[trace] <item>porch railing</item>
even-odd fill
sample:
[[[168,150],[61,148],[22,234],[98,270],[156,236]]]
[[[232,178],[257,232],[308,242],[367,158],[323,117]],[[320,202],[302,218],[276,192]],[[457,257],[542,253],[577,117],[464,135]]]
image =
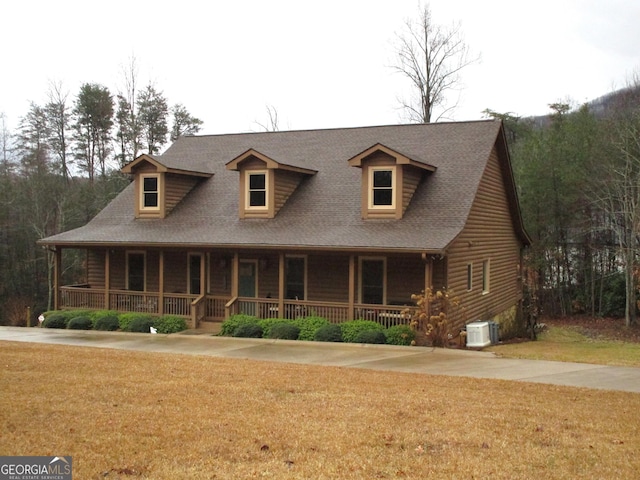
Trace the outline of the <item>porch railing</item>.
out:
[[[109,309],[126,312],[143,312],[153,314],[159,314],[161,310],[164,314],[181,316],[192,319],[195,314],[198,322],[204,320],[224,320],[227,316],[240,313],[256,316],[260,318],[281,318],[292,319],[308,316],[317,316],[325,318],[334,324],[353,319],[362,319],[376,321],[387,327],[400,324],[407,324],[408,320],[402,313],[406,306],[355,304],[352,312],[347,304],[336,302],[321,302],[298,300],[285,300],[282,312],[277,299],[237,297],[231,300],[223,296],[203,296],[173,293],[162,295],[162,309],[159,308],[160,302],[160,294],[155,292],[142,292],[109,290]],[[105,289],[90,288],[86,285],[62,286],[60,296],[61,308],[82,309],[106,309]]]

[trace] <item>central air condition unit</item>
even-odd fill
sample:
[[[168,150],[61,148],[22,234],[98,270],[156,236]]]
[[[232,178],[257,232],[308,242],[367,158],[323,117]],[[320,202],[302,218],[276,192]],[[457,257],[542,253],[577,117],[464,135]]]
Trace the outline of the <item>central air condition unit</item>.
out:
[[[482,348],[490,345],[491,343],[489,332],[489,327],[488,322],[475,321],[466,325],[467,336],[466,337],[466,342],[467,347]]]

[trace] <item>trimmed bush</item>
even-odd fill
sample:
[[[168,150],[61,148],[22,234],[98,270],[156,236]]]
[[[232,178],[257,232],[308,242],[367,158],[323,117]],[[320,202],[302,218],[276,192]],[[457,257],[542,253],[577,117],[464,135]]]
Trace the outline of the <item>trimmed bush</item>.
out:
[[[109,316],[107,314],[96,319],[94,323],[94,329],[102,331],[113,331],[118,330],[119,326],[119,320],[117,315],[113,315]]]
[[[314,316],[309,316],[296,319],[294,323],[300,330],[298,340],[311,341],[315,339],[315,336],[318,330],[322,327],[330,324],[326,318]]]
[[[342,342],[342,330],[339,324],[328,324],[319,328],[316,332],[314,336],[314,341],[327,342]]]
[[[281,318],[270,318],[266,319],[261,319],[256,322],[263,330],[263,338],[271,338],[270,335],[271,330],[275,325],[282,324],[286,324],[295,325],[294,321]]]
[[[79,316],[71,319],[68,323],[67,328],[77,330],[91,330],[93,327],[93,323],[91,319],[87,316]]]
[[[388,328],[385,332],[387,339],[387,343],[393,345],[398,345],[407,346],[411,345],[415,338],[415,332],[407,325],[396,325]]]
[[[221,326],[220,336],[233,336],[237,328],[243,325],[258,325],[258,319],[254,316],[247,315],[243,314],[237,314],[232,316],[228,319],[223,322]]]
[[[372,330],[383,331],[384,327],[380,324],[376,322],[367,320],[354,320],[352,321],[344,322],[340,324],[342,331],[342,337],[344,342],[351,343],[363,343],[361,342],[357,342],[357,338],[360,332]]]
[[[130,331],[130,325],[133,321],[141,318],[143,319],[147,319],[151,318],[150,314],[130,312],[132,313],[123,313],[118,316],[119,326],[122,331]]]
[[[290,323],[283,323],[285,322],[273,325],[270,330],[267,338],[276,339],[297,340],[299,336],[300,332],[300,328]]]
[[[66,329],[68,320],[64,314],[60,313],[54,313],[46,317],[42,325],[43,327],[48,328]]]
[[[183,317],[172,315],[165,315],[155,320],[154,326],[157,330],[158,333],[169,334],[179,332],[187,329],[186,321]]]
[[[92,320],[95,328],[96,321],[97,322],[100,318],[107,317],[115,317],[117,318],[120,313],[120,312],[112,310],[96,310],[89,313],[88,315]]]
[[[120,326],[123,331],[145,333],[150,333],[150,327],[154,325],[154,319],[151,315],[138,313],[128,313],[120,316],[119,320]],[[124,322],[122,321],[124,316]]]
[[[385,333],[381,330],[363,330],[365,331],[360,331],[357,335],[354,343],[371,344],[387,344],[387,339]]]
[[[263,334],[262,327],[256,323],[248,323],[239,325],[234,331],[232,337],[253,338],[262,338]]]

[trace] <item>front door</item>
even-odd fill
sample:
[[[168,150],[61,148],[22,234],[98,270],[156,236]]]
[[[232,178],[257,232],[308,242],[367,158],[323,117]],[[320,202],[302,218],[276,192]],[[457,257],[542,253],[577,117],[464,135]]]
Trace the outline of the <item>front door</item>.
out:
[[[240,260],[239,265],[239,275],[238,296],[242,298],[256,298],[257,294],[257,261],[253,260]],[[240,312],[249,315],[255,315],[257,312],[255,302],[240,301]]]

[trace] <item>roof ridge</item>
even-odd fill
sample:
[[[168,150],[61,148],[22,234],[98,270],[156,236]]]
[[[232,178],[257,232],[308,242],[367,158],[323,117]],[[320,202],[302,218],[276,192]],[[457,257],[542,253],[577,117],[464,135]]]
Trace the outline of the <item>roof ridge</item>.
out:
[[[498,122],[501,120],[494,118],[482,119],[458,121],[437,122],[427,123],[403,123],[397,124],[375,125],[351,127],[310,128],[304,129],[281,130],[273,131],[256,131],[223,133],[195,135],[186,135],[180,138],[189,139],[199,139],[209,137],[222,137],[252,135],[272,135],[294,133],[317,132],[340,131],[347,131],[373,129],[390,128],[394,128],[428,127],[433,127],[456,124],[455,125],[478,123],[485,123]]]

